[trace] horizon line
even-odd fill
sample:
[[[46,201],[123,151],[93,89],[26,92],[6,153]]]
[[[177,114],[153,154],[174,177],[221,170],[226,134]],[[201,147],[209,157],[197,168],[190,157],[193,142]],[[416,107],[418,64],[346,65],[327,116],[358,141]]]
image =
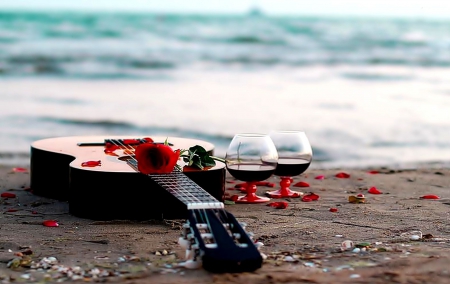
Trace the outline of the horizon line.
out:
[[[298,13],[272,13],[259,9],[262,14],[252,15],[250,10],[238,12],[207,11],[190,11],[168,10],[149,10],[119,9],[77,8],[72,9],[66,8],[43,8],[29,7],[25,8],[21,7],[9,7],[4,9],[0,7],[0,13],[14,13],[18,12],[27,13],[101,13],[109,14],[111,13],[120,14],[138,14],[142,15],[149,14],[182,15],[213,16],[243,16],[264,17],[300,17],[319,18],[323,17],[334,18],[361,18],[378,19],[382,18],[387,19],[405,19],[428,20],[450,20],[450,16],[446,15],[418,15],[371,14],[347,14],[343,13],[339,14],[322,13],[324,14],[303,12]]]

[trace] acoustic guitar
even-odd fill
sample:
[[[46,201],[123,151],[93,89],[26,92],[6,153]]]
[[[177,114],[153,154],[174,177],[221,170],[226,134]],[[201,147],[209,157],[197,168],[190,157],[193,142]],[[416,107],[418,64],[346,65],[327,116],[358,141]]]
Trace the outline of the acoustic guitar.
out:
[[[224,163],[217,163],[212,169],[181,172],[175,169],[172,173],[145,175],[137,171],[137,162],[134,157],[135,147],[142,143],[149,143],[146,139],[126,136],[113,137],[91,136],[75,136],[44,139],[32,143],[30,167],[31,188],[35,194],[69,202],[69,214],[83,218],[98,220],[129,219],[137,220],[160,219],[188,219],[183,228],[183,235],[179,240],[180,245],[185,248],[187,257],[186,267],[195,267],[201,265],[206,269],[213,272],[230,272],[253,271],[261,267],[262,257],[241,223],[237,221],[233,215],[225,210],[223,202],[226,170]],[[173,149],[186,149],[199,144],[212,156],[214,149],[214,144],[200,140],[175,137],[151,137],[155,143],[162,143],[167,139]],[[119,149],[112,153],[106,151],[106,145],[113,145]]]

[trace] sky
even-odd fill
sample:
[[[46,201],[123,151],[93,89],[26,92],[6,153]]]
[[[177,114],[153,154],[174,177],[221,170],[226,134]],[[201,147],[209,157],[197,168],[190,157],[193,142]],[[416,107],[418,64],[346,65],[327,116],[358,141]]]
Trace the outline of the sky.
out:
[[[450,17],[450,0],[13,0],[0,0],[0,10],[20,9],[24,10],[76,10],[117,11],[164,12],[187,13],[221,13],[226,14],[245,13],[253,7],[257,7],[267,14],[272,15],[323,15],[346,16],[390,16],[424,18],[436,17],[443,18]]]

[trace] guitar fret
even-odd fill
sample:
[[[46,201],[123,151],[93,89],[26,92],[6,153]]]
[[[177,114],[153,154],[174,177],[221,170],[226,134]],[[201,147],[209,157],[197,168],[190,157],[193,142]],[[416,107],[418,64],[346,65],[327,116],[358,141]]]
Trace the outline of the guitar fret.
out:
[[[188,209],[219,209],[224,208],[224,204],[216,199],[210,194],[177,169],[174,169],[173,173],[163,174],[151,174],[147,175],[160,186],[186,205]],[[133,160],[127,160],[130,166],[137,170],[137,162]]]

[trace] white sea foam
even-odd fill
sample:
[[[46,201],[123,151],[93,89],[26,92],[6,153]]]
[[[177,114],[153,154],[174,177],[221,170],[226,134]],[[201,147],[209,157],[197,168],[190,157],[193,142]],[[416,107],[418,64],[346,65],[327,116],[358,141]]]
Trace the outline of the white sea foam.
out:
[[[0,152],[27,152],[31,140],[55,136],[102,134],[138,134],[143,131],[163,133],[193,136],[202,135],[217,145],[216,155],[223,156],[230,139],[234,134],[242,132],[254,132],[267,133],[273,130],[301,129],[306,132],[316,153],[315,158],[327,160],[320,166],[360,166],[439,161],[450,161],[450,121],[447,117],[450,112],[450,84],[447,80],[450,71],[444,68],[414,69],[395,67],[368,68],[364,70],[359,67],[317,67],[299,68],[276,68],[269,70],[252,71],[224,70],[206,71],[199,69],[179,70],[173,73],[173,81],[117,80],[8,79],[0,80],[1,99],[0,110]],[[350,79],[340,75],[347,72],[360,73],[368,71],[385,75],[396,74],[413,76],[415,80],[364,80]]]

